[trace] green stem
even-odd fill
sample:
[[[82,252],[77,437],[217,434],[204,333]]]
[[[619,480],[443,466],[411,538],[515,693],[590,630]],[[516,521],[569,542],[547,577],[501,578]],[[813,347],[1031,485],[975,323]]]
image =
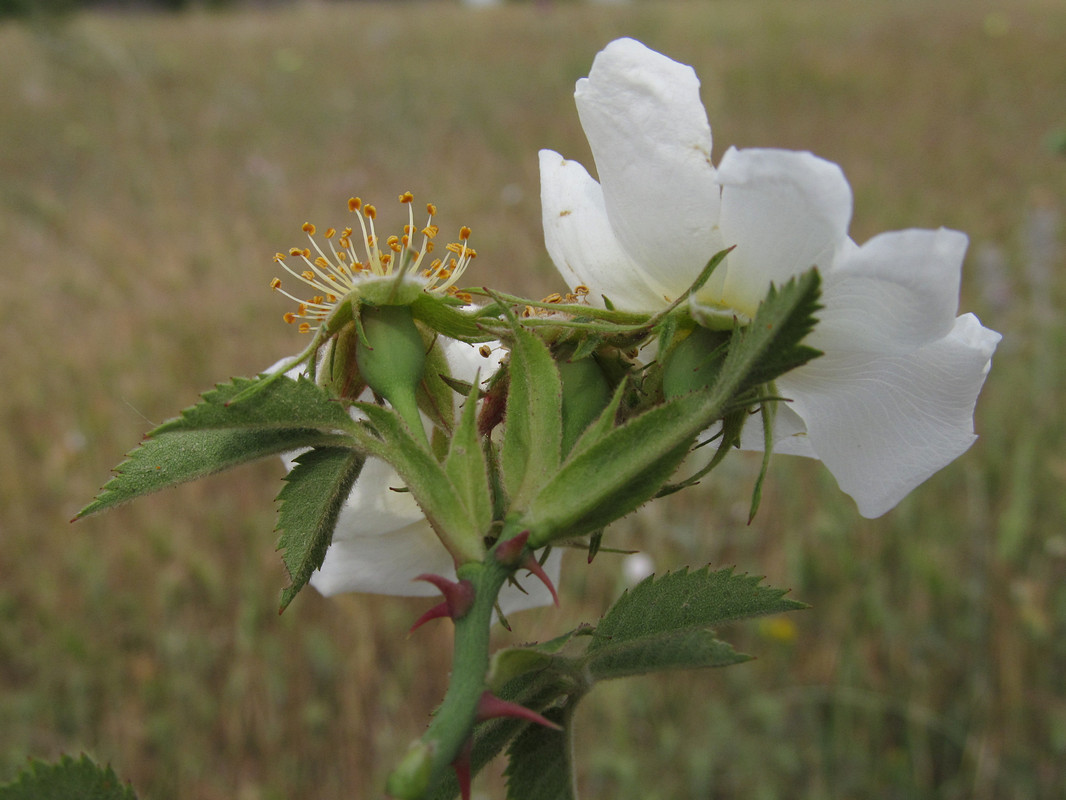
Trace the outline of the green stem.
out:
[[[490,631],[493,612],[499,592],[515,569],[500,563],[491,551],[482,562],[463,564],[458,570],[459,579],[471,581],[474,588],[474,602],[467,613],[455,621],[453,666],[448,690],[431,723],[419,742],[389,778],[387,789],[390,795],[403,800],[415,800],[429,796],[472,735],[480,699],[486,688],[486,677],[490,660]]]

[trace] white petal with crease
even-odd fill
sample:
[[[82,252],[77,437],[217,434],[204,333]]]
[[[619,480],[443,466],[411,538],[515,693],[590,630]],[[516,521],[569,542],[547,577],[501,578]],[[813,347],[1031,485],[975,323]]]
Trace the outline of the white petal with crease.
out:
[[[662,292],[650,284],[643,269],[632,261],[617,240],[607,218],[601,189],[580,163],[568,160],[551,150],[541,150],[540,157],[542,213],[546,247],[552,260],[571,289],[580,284],[593,288],[588,300],[602,307],[601,294],[606,294],[617,308],[629,310],[649,310],[667,305]]]
[[[737,245],[727,260],[723,298],[709,298],[701,291],[701,300],[723,304],[751,315],[765,296],[771,282],[781,285],[790,278],[815,266],[826,269],[846,241],[852,203],[850,187],[838,166],[808,153],[766,149],[730,150],[723,156],[717,177],[723,188],[720,224],[721,236],[725,246]]]
[[[968,238],[958,231],[941,230],[910,230],[881,234],[840,259],[823,277],[822,310],[818,312],[818,325],[808,342],[813,346],[827,351],[838,349],[888,354],[902,354],[945,336],[953,329],[957,308],[962,262]]]
[[[975,438],[972,421],[975,402],[989,368],[991,356],[1000,335],[982,327],[973,314],[959,317],[949,335],[907,356],[868,357],[862,354],[826,355],[778,380],[780,392],[794,399],[793,408],[804,420],[813,449],[834,475],[842,489],[855,499],[863,516],[878,517],[896,505],[907,493],[967,450]]]
[[[629,38],[614,41],[596,56],[588,78],[578,81],[575,94],[579,117],[590,144],[613,232],[632,259],[646,268],[655,283],[681,291],[688,287],[683,281],[675,287],[679,273],[693,278],[719,248],[712,228],[719,212],[720,196],[711,159],[711,132],[699,94],[699,82],[692,68],[678,63]]]

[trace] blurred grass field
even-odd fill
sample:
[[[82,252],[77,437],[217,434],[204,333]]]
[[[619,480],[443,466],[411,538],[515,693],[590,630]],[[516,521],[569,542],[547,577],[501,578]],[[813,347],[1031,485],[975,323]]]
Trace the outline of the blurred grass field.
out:
[[[585,798],[1060,798],[1066,784],[1066,344],[1060,307],[1066,295],[1061,218],[1066,211],[1066,157],[1054,148],[1066,137],[1066,7],[1052,0],[847,1],[724,0],[608,6],[522,4],[475,11],[450,4],[318,4],[178,16],[92,14],[32,25],[0,23],[0,238],[4,250],[0,431],[0,783],[33,757],[87,751],[112,765],[147,799],[370,798],[444,691],[447,626],[404,635],[425,601],[353,596],[327,602],[308,589],[280,619],[275,611],[285,574],[274,548],[272,501],[283,469],[271,460],[70,526],[68,522],[142,433],[230,375],[252,375],[304,342],[280,318],[288,306],[269,291],[273,252],[298,242],[303,221],[337,225],[353,193],[377,202],[387,222],[402,190],[438,204],[443,230],[471,225],[479,255],[470,280],[540,297],[559,288],[540,238],[536,150],[547,146],[591,164],[572,102],[572,86],[607,40],[628,34],[698,69],[719,158],[729,144],[809,149],[842,165],[856,193],[855,239],[894,227],[954,227],[971,233],[962,304],[1005,335],[977,412],[978,444],[880,521],[863,521],[819,464],[777,458],[755,523],[743,524],[755,463],[738,457],[714,480],[619,523],[608,543],[645,549],[662,569],[708,563],[763,574],[814,609],[724,632],[758,661],[721,671],[624,681],[599,688],[585,703],[576,745]],[[562,608],[518,616],[511,642],[546,636],[599,614],[621,589],[618,558],[602,554],[590,569],[577,554],[565,574]],[[478,780],[477,789],[500,797],[499,774]]]

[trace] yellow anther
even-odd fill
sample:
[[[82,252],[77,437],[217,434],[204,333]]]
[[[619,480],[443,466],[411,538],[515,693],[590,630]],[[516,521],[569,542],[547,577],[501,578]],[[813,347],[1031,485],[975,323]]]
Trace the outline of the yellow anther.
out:
[[[335,257],[341,262],[342,272],[344,272],[343,265],[348,259],[348,253],[343,251],[335,252]]]
[[[559,293],[553,293],[548,296],[544,298],[542,302],[553,304],[560,303],[563,298]]]
[[[588,295],[590,291],[589,287],[582,284],[577,285],[579,286],[574,287],[574,294],[580,297]]]
[[[305,222],[302,227],[302,230],[310,235],[314,235],[316,229],[314,225],[309,222]]]
[[[307,303],[302,303],[298,305],[297,315],[301,317],[306,316],[308,308]]]
[[[388,237],[386,241],[387,245],[395,252],[401,252],[402,248],[401,249],[400,241],[399,237],[393,235]]]
[[[376,219],[376,207],[372,205],[368,204],[363,211],[364,215],[369,219],[373,220]]]
[[[315,277],[313,272],[310,270],[306,270],[301,273],[301,276],[311,282]]]
[[[280,278],[274,277],[270,283],[271,290],[275,290],[281,287],[282,284]]]
[[[311,330],[311,325],[305,322],[298,325],[298,331],[301,333],[309,333]]]
[[[360,198],[356,197],[353,197],[348,200],[348,207],[350,212],[355,212],[359,210],[362,206],[362,202]]]
[[[315,259],[314,264],[319,267],[324,269],[329,268],[330,264],[329,264],[328,260],[321,256],[320,256]]]
[[[341,238],[350,238],[354,230],[350,227],[345,227],[341,232]]]
[[[399,196],[399,202],[403,204],[407,204],[412,202],[415,196],[409,191],[404,193]]]
[[[324,236],[328,239],[332,238],[336,233],[336,229],[330,226],[325,232]]]
[[[299,248],[291,248],[289,252],[289,256],[299,256],[303,255],[303,250]]]
[[[472,233],[471,228],[464,226],[460,228],[459,236],[460,240],[465,241],[469,239]]]
[[[337,303],[339,298],[335,295],[329,293],[326,297],[326,302],[333,304]]]
[[[435,216],[437,213],[437,209],[435,205],[431,203],[427,203],[426,209],[430,216]]]
[[[279,263],[284,261],[285,255],[279,252],[278,251],[273,258],[274,261]]]
[[[479,352],[482,357],[486,358],[490,357],[492,350],[490,346],[486,344],[484,344],[479,347]]]
[[[438,226],[434,225],[429,225],[422,229],[421,233],[425,236],[432,239],[438,234],[439,230]]]
[[[296,315],[292,312],[288,312],[283,315],[283,319],[286,323],[291,324],[296,320]]]

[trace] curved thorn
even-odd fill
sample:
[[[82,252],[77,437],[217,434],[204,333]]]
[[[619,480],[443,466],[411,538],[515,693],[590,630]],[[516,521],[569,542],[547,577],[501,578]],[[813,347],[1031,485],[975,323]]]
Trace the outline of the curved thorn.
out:
[[[494,695],[489,691],[485,691],[479,701],[476,719],[479,722],[502,717],[516,718],[542,725],[551,729],[561,731],[562,727],[530,709],[512,702],[502,700]]]
[[[445,617],[450,617],[451,615],[447,602],[442,602],[426,611],[423,615],[420,616],[410,628],[408,632],[408,637],[424,624],[434,619]]]
[[[451,765],[455,773],[460,788],[462,800],[470,800],[471,794],[471,764],[472,738],[468,738],[467,740]]]
[[[515,566],[519,564],[531,532],[527,529],[512,538],[497,545],[494,553],[495,557],[498,562],[507,566]]]
[[[522,560],[521,566],[537,577],[547,588],[551,594],[555,606],[559,607],[559,600],[557,592],[550,578],[530,551]]]

